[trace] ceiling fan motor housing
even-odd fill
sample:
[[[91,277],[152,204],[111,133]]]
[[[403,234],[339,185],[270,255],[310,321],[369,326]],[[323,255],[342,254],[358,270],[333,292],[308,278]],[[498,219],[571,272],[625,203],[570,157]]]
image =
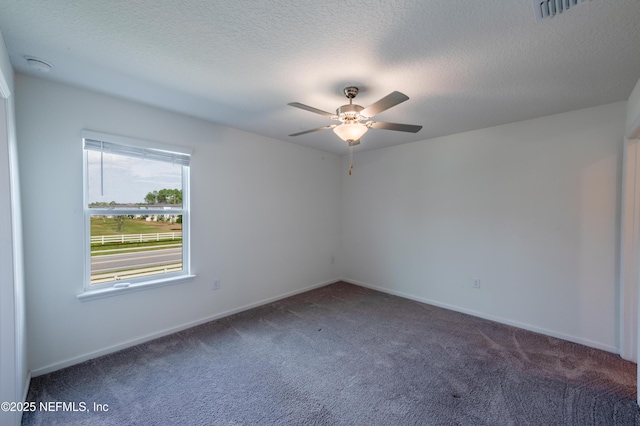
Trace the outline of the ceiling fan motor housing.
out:
[[[348,104],[340,107],[336,109],[336,114],[339,120],[343,122],[354,121],[359,121],[365,118],[359,114],[364,109],[362,106],[355,104]]]

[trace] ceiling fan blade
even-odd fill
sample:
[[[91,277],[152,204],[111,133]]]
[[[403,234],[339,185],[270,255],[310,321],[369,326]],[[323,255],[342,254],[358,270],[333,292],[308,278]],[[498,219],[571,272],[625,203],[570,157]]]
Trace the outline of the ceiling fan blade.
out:
[[[321,115],[329,117],[336,117],[336,115],[307,105],[296,102],[291,102],[293,103],[288,103],[288,105],[312,112]]]
[[[372,117],[379,113],[399,104],[409,99],[409,97],[404,94],[400,92],[394,91],[366,108],[359,113],[366,117]]]
[[[407,132],[416,133],[422,129],[422,126],[418,125],[401,124],[397,123],[381,122],[368,122],[367,126],[374,129],[382,129],[400,131]]]
[[[308,130],[291,134],[288,136],[297,136],[322,130],[332,129],[333,128],[337,126],[335,125],[327,125],[329,126],[325,126]]]

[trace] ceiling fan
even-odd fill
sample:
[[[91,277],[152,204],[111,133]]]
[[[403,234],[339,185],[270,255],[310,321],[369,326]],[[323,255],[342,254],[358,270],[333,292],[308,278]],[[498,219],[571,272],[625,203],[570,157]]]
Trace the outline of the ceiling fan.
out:
[[[297,136],[321,130],[332,129],[343,140],[351,147],[360,143],[360,138],[370,129],[382,129],[416,133],[421,130],[422,126],[385,122],[367,121],[372,117],[409,99],[405,94],[395,91],[386,96],[366,108],[353,103],[353,99],[358,95],[358,88],[354,86],[349,86],[344,89],[344,94],[349,100],[349,104],[343,105],[336,109],[336,115],[304,104],[296,102],[289,103],[288,105],[302,109],[340,121],[340,123],[321,127],[290,134],[289,136]]]

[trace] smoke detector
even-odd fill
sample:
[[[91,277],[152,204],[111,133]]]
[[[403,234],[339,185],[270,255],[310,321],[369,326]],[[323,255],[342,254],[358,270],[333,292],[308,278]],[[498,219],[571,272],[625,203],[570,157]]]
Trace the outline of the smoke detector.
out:
[[[53,66],[49,63],[41,59],[29,56],[24,56],[25,60],[26,60],[29,67],[39,72],[47,73],[51,70]]]

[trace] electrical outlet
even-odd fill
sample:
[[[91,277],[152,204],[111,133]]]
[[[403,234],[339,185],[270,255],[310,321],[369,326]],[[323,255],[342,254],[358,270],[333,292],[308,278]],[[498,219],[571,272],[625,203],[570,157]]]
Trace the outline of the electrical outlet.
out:
[[[213,283],[213,290],[216,290],[220,289],[221,282],[220,279],[215,279]]]
[[[476,277],[474,278],[473,279],[473,288],[480,289],[480,278]]]

